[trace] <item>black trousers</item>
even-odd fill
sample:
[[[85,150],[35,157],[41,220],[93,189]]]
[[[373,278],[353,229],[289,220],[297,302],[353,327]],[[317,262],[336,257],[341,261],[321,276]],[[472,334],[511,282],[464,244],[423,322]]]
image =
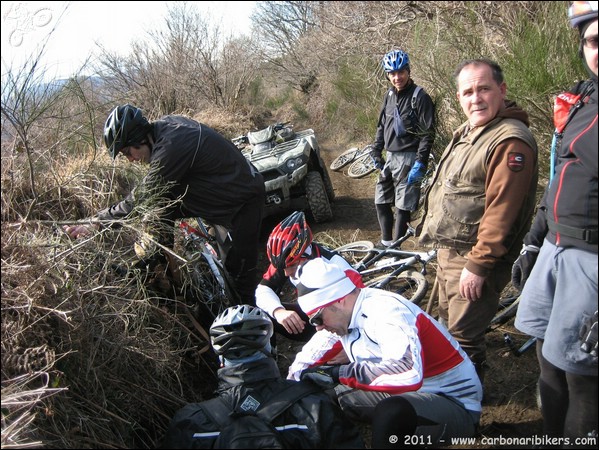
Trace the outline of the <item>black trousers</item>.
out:
[[[257,267],[259,238],[264,209],[264,201],[261,196],[257,201],[245,204],[234,218],[230,232],[232,240],[232,246],[226,258],[225,267],[233,279],[237,291],[243,304],[256,305],[255,291],[260,280]]]
[[[598,394],[598,376],[591,376],[577,375],[565,372],[552,364],[543,357],[542,352],[543,341],[538,339],[536,351],[541,371],[539,381],[539,386],[544,433],[550,437],[568,438],[569,443],[562,447],[591,448],[597,448],[586,441],[587,445],[575,445],[575,438],[584,438],[594,431],[597,432],[598,414],[597,402]]]

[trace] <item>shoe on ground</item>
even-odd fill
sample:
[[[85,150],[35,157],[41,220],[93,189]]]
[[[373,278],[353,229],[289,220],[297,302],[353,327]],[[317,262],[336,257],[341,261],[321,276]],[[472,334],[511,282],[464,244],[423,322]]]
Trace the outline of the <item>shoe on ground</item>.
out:
[[[390,247],[392,245],[393,241],[386,241],[380,240],[375,246],[375,248],[382,249],[386,249]]]

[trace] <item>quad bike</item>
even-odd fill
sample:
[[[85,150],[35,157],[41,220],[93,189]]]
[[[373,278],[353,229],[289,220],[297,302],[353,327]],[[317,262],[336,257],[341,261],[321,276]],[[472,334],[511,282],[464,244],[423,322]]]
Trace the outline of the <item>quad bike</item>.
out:
[[[315,222],[324,222],[333,219],[331,204],[335,195],[329,174],[320,154],[320,149],[314,131],[311,129],[295,132],[288,123],[276,123],[265,128],[233,139],[233,143],[237,146],[264,177],[266,193],[265,216],[282,213],[292,210],[309,210]]]

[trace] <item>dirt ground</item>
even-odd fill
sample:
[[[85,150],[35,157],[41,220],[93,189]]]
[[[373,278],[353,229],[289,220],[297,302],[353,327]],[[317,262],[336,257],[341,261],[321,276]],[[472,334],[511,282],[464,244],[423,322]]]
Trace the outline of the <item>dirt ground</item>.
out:
[[[510,353],[504,341],[503,334],[508,332],[518,346],[527,341],[528,337],[514,329],[512,320],[505,326],[487,334],[488,344],[488,368],[486,372],[484,387],[485,397],[479,435],[473,445],[450,447],[454,448],[532,448],[534,437],[542,438],[542,420],[536,399],[536,387],[538,375],[538,368],[534,347],[520,356]],[[373,201],[375,179],[373,175],[364,179],[352,179],[340,172],[329,171],[337,197],[333,203],[334,219],[331,223],[311,224],[314,234],[324,233],[332,235],[347,242],[364,239],[376,242],[380,239],[379,228]],[[281,338],[278,342],[279,364],[284,373],[299,348],[298,344]],[[333,158],[346,149],[332,144],[321,143],[325,164],[329,165]],[[368,427],[364,427],[364,434],[369,445]],[[403,245],[410,245],[415,248],[416,242],[407,242]],[[434,278],[434,273],[429,273],[431,285]],[[524,438],[529,438],[527,443]]]

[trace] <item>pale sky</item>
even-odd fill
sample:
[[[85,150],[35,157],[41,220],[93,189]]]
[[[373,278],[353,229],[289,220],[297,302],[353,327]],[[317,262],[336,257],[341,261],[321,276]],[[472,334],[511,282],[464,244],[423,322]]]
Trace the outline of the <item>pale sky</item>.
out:
[[[96,41],[109,50],[128,55],[130,41],[144,39],[148,31],[159,29],[163,26],[169,5],[176,3],[171,1],[74,1],[70,2],[56,1],[1,1],[2,16],[1,39],[2,73],[5,73],[8,67],[21,67],[25,58],[31,58],[37,48],[48,36],[51,30],[56,27],[50,38],[42,63],[50,77],[60,78],[67,77],[75,73],[92,53],[97,51]],[[234,1],[188,2],[197,5],[198,11],[205,11],[210,19],[222,24],[222,30],[236,34],[249,34],[250,26],[250,15],[255,2]]]

